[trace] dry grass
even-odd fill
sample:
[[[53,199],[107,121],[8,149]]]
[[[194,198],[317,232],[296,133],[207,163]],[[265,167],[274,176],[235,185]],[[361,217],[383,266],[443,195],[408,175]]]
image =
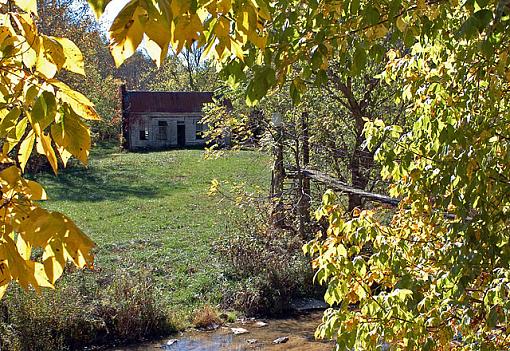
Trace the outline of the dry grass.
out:
[[[45,291],[39,296],[32,291],[27,292],[15,287],[10,290],[7,297],[0,305],[0,346],[0,350],[24,351],[33,350],[78,350],[90,345],[105,345],[124,344],[152,337],[165,335],[175,330],[171,319],[160,302],[160,297],[150,278],[145,276],[128,276],[119,273],[107,284],[96,280],[99,276],[94,273],[77,272],[66,277],[72,281],[54,291]]]
[[[204,305],[203,307],[194,312],[193,323],[196,328],[203,329],[208,329],[214,326],[214,325],[218,325],[222,324],[222,320],[220,319],[218,311],[210,305]]]

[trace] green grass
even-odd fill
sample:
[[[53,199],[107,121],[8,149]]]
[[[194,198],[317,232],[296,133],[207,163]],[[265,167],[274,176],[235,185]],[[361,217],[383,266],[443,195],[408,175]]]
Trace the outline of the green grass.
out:
[[[50,199],[43,206],[61,212],[72,218],[97,244],[96,264],[100,274],[107,275],[119,269],[129,274],[142,271],[154,278],[166,304],[171,310],[181,311],[189,317],[193,309],[206,303],[218,303],[224,281],[222,270],[212,249],[213,244],[224,231],[225,225],[224,211],[232,210],[232,204],[207,195],[210,183],[213,178],[245,183],[251,186],[267,187],[270,179],[270,169],[267,155],[254,151],[240,151],[219,159],[203,159],[203,150],[179,150],[145,153],[122,153],[117,148],[103,148],[94,150],[88,168],[77,166],[61,171],[58,176],[47,174],[40,174],[35,177],[45,187]]]

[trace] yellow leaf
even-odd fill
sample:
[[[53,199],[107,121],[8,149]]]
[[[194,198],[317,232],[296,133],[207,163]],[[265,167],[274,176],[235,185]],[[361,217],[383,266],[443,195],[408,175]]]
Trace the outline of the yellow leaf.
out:
[[[36,26],[30,15],[21,13],[13,14],[11,18],[15,21],[18,27],[22,29],[22,33],[24,37],[24,39],[21,45],[22,58],[24,65],[31,69],[36,66],[38,57],[40,52],[40,47],[41,39],[38,35]],[[0,38],[0,43],[2,40]]]
[[[55,281],[52,281],[46,272],[45,265],[37,262],[33,262],[34,266],[34,276],[37,283],[40,287],[43,287],[54,288],[54,285],[53,285]]]
[[[53,39],[57,41],[61,45],[63,49],[63,53],[65,57],[65,61],[62,67],[69,71],[73,72],[78,74],[85,75],[84,66],[84,62],[82,54],[78,47],[70,40],[66,38],[60,38],[54,37]]]
[[[97,113],[94,108],[94,104],[86,97],[82,94],[72,89],[65,84],[57,80],[50,80],[48,81],[58,89],[57,98],[66,103],[69,104],[76,114],[85,119],[92,120],[99,120],[101,119]]]
[[[267,36],[260,36],[255,32],[252,31],[248,33],[248,38],[254,45],[260,49],[264,49],[266,45],[267,41]]]
[[[258,16],[265,20],[269,20],[271,19],[271,15],[270,13],[268,4],[266,0],[251,0],[253,4],[254,4],[258,11]]]
[[[11,279],[7,265],[5,259],[1,260],[0,261],[0,286],[6,286],[6,285]],[[0,291],[0,295],[2,294]],[[0,245],[2,245],[1,242]],[[1,252],[1,248],[0,250]]]
[[[34,286],[34,288],[37,288],[37,283],[34,276],[33,265],[28,264],[30,261],[25,261],[17,250],[17,247],[11,236],[4,234],[0,239],[0,257],[4,257],[3,266],[6,270],[6,274],[10,276],[11,279],[18,281],[20,285],[26,289],[30,285]]]
[[[26,117],[25,117],[21,119],[16,126],[16,132],[15,130],[16,138],[17,140],[21,140],[21,139],[25,133],[28,122],[28,118]]]
[[[230,35],[230,21],[224,17],[220,17],[216,24],[214,28],[214,33],[215,33],[217,37],[226,37]]]
[[[26,81],[24,87],[23,86],[24,104],[26,106],[32,106],[39,93],[39,87],[31,82],[30,81]]]
[[[26,182],[26,188],[25,192],[31,200],[36,201],[43,200],[47,200],[47,195],[43,187],[38,183],[34,181],[28,180]]]
[[[146,38],[145,45],[145,47],[149,56],[153,59],[158,68],[159,68],[166,57],[168,53],[168,48],[170,44],[170,42],[163,46],[163,48],[158,44],[154,41],[148,38]]]
[[[23,64],[30,69],[31,69],[36,66],[37,63],[38,53],[33,47],[29,45],[27,41],[24,41],[21,47]]]
[[[0,164],[13,164],[15,161],[13,159],[9,158],[7,154],[4,154],[0,153]]]
[[[32,248],[28,243],[26,243],[22,236],[18,235],[16,239],[16,243],[17,249],[21,256],[25,261],[30,260],[31,256]]]
[[[257,29],[257,16],[256,9],[251,6],[243,7],[241,11],[237,13],[236,22],[238,26],[238,30],[243,33],[245,38],[249,36],[253,37],[257,35],[256,31]]]
[[[47,91],[45,91],[40,95],[39,95],[34,104],[31,111],[27,113],[28,119],[37,136],[40,136],[44,130],[53,122],[54,122],[57,111],[57,107],[56,100],[54,94]]]
[[[402,16],[399,16],[396,21],[396,25],[399,31],[403,33],[404,33],[407,27],[407,25],[402,18]]]
[[[55,153],[51,144],[51,139],[49,135],[44,133],[41,134],[41,135],[37,137],[37,150],[40,154],[44,154],[47,158],[55,174],[58,172],[58,162]]]
[[[0,183],[4,196],[9,191],[13,189],[17,189],[22,187],[21,174],[20,170],[14,166],[10,166],[0,172]]]
[[[231,43],[230,49],[236,57],[240,59],[242,61],[244,61],[244,55],[242,47],[234,40],[231,40],[230,45]]]
[[[64,65],[66,61],[65,52],[64,54],[64,49],[60,43],[53,37],[43,35],[42,38],[43,55],[48,61],[52,63],[56,66],[57,70],[60,70]]]
[[[190,11],[191,1],[187,0],[172,0],[171,3],[171,8],[172,12],[176,17]]]
[[[5,283],[5,285],[0,286],[0,298],[1,300],[4,295],[8,287],[7,283]],[[1,281],[1,276],[0,278],[0,283]]]
[[[15,107],[10,110],[4,109],[0,111],[0,137],[4,137],[11,131],[16,128],[18,119],[21,114],[21,110],[17,107]]]
[[[24,11],[29,13],[33,13],[37,15],[37,0],[15,0],[14,2],[16,6],[17,6],[23,10]]]
[[[57,145],[57,151],[58,151],[64,166],[65,168],[67,165],[68,161],[72,156],[73,155],[62,146]]]
[[[226,46],[226,40],[229,40],[225,38],[220,38],[218,42],[215,46],[215,50],[219,60],[221,61],[227,53]]]
[[[147,12],[143,7],[139,6],[139,0],[132,0],[120,11],[109,30],[111,42],[111,50],[116,66],[118,67],[128,58],[133,55],[143,38],[145,24],[148,18]]]
[[[90,251],[95,245],[68,217],[56,212],[50,212],[40,208],[36,208],[30,213],[28,217],[23,223],[20,230],[26,241],[35,247],[42,247],[44,250],[43,261],[51,259],[45,266],[47,272],[50,272],[52,277],[58,277],[59,267],[64,267],[67,260],[71,260],[77,267],[91,266],[93,263],[93,257]]]
[[[382,23],[374,28],[374,38],[372,39],[376,39],[384,37],[388,32],[388,30]]]
[[[186,43],[191,44],[194,40],[198,40],[200,35],[203,31],[203,27],[199,17],[195,14],[191,15],[184,15],[178,18],[175,25],[174,40],[177,44],[176,52],[179,53],[186,44]]]
[[[148,5],[150,9],[149,14],[150,16],[145,26],[146,41],[145,46],[149,55],[156,63],[158,67],[160,66],[162,61],[166,58],[170,44],[172,39],[171,34],[173,30],[173,23],[163,15],[153,5],[152,7],[150,2]]]
[[[228,13],[231,10],[232,6],[231,0],[218,0],[217,3],[217,11],[224,14]]]
[[[216,46],[218,41],[216,37],[214,35],[210,37],[202,52],[202,57],[205,58],[209,57],[209,55],[212,49]],[[214,58],[214,55],[213,56]]]
[[[61,276],[64,270],[66,261],[68,261],[64,257],[64,251],[63,246],[61,240],[52,240],[50,245],[45,247],[45,251],[43,257],[43,261],[44,271],[50,282],[54,284],[57,279]]]
[[[66,151],[74,156],[86,165],[88,161],[88,156],[91,145],[90,130],[80,120],[79,116],[75,114],[72,110],[65,110],[65,113],[62,122],[58,124],[54,124],[51,129],[52,136],[57,146],[61,147]],[[67,163],[67,160],[62,159]]]
[[[37,60],[36,67],[36,71],[43,75],[44,76],[49,79],[53,78],[56,74],[58,70],[56,65],[49,61],[45,55],[41,52],[38,57]]]
[[[18,153],[18,160],[22,171],[24,172],[27,163],[32,151],[35,140],[35,134],[33,130],[32,130],[23,141],[20,146]]]

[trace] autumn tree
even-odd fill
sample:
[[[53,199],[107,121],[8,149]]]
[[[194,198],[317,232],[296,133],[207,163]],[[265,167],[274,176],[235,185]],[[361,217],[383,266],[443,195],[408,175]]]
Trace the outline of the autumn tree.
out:
[[[150,69],[145,71],[140,75],[136,77],[138,84],[143,85],[146,90],[159,91],[212,91],[219,87],[220,82],[216,78],[216,70],[213,62],[202,57],[202,49],[198,49],[193,46],[189,49],[177,54],[173,51],[162,64],[159,68],[151,61]],[[119,68],[122,70],[124,65]]]
[[[45,210],[38,205],[37,201],[46,199],[46,194],[41,185],[23,177],[23,172],[33,149],[47,158],[54,172],[59,168],[59,157],[64,167],[72,155],[86,165],[90,146],[90,132],[84,120],[99,120],[98,116],[91,102],[83,95],[56,78],[60,72],[66,71],[84,75],[83,57],[77,46],[69,39],[41,34],[34,20],[37,16],[36,1],[8,1],[0,4],[0,76],[2,83],[0,87],[0,137],[2,142],[0,182],[2,201],[0,216],[2,220],[0,235],[0,296],[4,294],[10,281],[16,281],[25,288],[52,287],[63,271],[68,260],[80,267],[92,266],[93,258],[90,251],[94,244],[69,218],[62,214]],[[35,249],[42,250],[42,257],[36,261],[32,258]]]
[[[122,78],[118,73],[108,49],[108,42],[103,30],[85,1],[63,0],[59,1],[47,0],[38,0],[38,6],[40,10],[36,23],[42,33],[49,34],[56,33],[73,41],[81,50],[84,60],[84,68],[87,73],[86,76],[64,71],[59,73],[58,78],[71,87],[80,91],[94,103],[96,109],[101,116],[101,120],[90,123],[93,140],[98,141],[118,138],[120,131],[120,117],[118,91]]]

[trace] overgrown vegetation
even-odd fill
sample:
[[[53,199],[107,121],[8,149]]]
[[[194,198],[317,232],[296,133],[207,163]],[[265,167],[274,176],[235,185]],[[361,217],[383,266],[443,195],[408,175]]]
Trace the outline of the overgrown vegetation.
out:
[[[270,227],[268,208],[259,208],[256,213],[246,211],[243,216],[238,214],[228,220],[227,231],[224,237],[217,243],[216,248],[226,265],[226,273],[230,283],[223,297],[223,304],[251,315],[281,315],[290,311],[292,300],[304,296],[320,296],[321,292],[313,284],[313,274],[308,259],[302,255],[302,248],[304,241],[296,233]]]
[[[39,296],[33,291],[26,292],[18,288],[13,288],[2,302],[3,317],[0,321],[0,349],[5,350],[50,350],[81,349],[86,346],[123,344],[168,334],[177,328],[171,312],[161,302],[161,293],[147,275],[128,275],[120,270],[112,273],[111,280],[107,280],[101,272],[75,273],[67,272],[66,277],[55,291],[45,291]]]

